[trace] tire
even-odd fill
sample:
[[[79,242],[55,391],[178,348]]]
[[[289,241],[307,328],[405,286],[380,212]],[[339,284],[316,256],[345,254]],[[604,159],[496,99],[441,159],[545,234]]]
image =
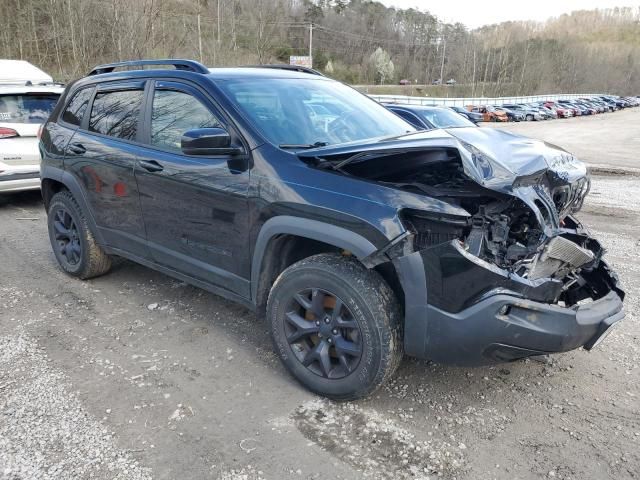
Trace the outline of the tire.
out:
[[[351,400],[368,396],[389,379],[400,363],[403,353],[400,309],[393,291],[376,271],[367,269],[354,259],[336,254],[320,254],[299,261],[282,272],[273,284],[267,303],[267,318],[274,347],[281,360],[290,373],[309,390],[335,400]]]
[[[65,190],[55,194],[51,199],[48,210],[48,226],[50,242],[56,258],[61,268],[70,275],[83,279],[93,278],[107,273],[111,267],[111,259],[96,242],[80,207],[71,193]]]
[[[534,119],[533,115],[529,114],[528,115],[527,114],[525,118],[526,120],[527,121],[533,121]]]

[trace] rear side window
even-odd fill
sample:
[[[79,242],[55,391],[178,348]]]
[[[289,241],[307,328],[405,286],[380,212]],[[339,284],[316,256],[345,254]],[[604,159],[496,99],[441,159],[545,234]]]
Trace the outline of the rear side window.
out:
[[[81,125],[83,118],[88,106],[91,95],[93,91],[93,88],[86,88],[77,92],[67,106],[62,116],[62,120],[72,125]]]
[[[393,110],[394,112],[406,120],[412,125],[417,128],[421,129],[424,128],[420,123],[420,122],[416,116],[411,113],[401,110]]]
[[[31,124],[37,124],[45,122],[54,108],[59,98],[60,94],[50,93],[28,93],[16,95],[0,95],[0,122]]]
[[[128,140],[135,140],[138,126],[138,121],[143,95],[143,90],[123,90],[97,93],[92,106],[89,123],[89,131]]]
[[[156,90],[154,94],[151,122],[151,144],[160,148],[177,152],[181,152],[181,137],[187,131],[193,129],[219,127],[221,122],[211,113],[209,109],[193,96],[184,92],[168,90]]]

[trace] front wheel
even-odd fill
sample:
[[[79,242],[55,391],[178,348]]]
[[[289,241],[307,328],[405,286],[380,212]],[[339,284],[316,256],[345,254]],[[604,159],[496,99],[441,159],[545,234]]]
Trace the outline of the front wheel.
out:
[[[275,350],[289,372],[309,390],[336,400],[349,400],[364,397],[373,392],[391,376],[399,364],[402,357],[401,324],[400,308],[392,290],[377,272],[367,269],[354,259],[336,254],[320,254],[302,260],[286,269],[276,280],[270,293],[267,306],[267,317]]]

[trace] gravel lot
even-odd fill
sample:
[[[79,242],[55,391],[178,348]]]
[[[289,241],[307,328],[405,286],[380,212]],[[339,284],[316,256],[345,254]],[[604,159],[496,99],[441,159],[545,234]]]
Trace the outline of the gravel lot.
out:
[[[489,368],[452,368],[406,358],[394,380],[370,399],[337,405],[309,394],[289,377],[272,352],[265,326],[242,307],[124,260],[107,275],[84,283],[59,272],[47,241],[45,216],[38,194],[20,194],[0,201],[0,397],[0,479],[325,479],[539,479],[638,479],[640,475],[640,328],[638,322],[640,279],[640,182],[633,176],[596,177],[581,218],[609,248],[608,259],[620,274],[628,294],[626,319],[597,350],[556,355],[547,363],[528,360]],[[639,112],[623,112],[587,119],[508,125],[510,129],[545,138],[568,148],[589,161],[604,163],[613,137],[632,139],[627,146],[617,144],[615,165],[636,166]]]
[[[571,152],[584,161],[592,165],[630,168],[637,169],[640,174],[640,161],[638,155],[640,151],[640,108],[632,108],[611,113],[562,119],[531,122],[505,123],[488,123],[483,125],[498,128],[502,128],[517,133],[544,140],[550,143],[558,145]]]

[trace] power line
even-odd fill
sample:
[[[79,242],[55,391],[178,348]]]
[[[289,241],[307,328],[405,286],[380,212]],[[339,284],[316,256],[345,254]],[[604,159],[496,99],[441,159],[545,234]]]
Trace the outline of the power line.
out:
[[[421,43],[410,43],[406,41],[362,35],[349,32],[335,30],[318,24],[314,24],[314,28],[324,31],[328,33],[336,34],[346,36],[365,41],[371,43],[379,43],[394,44],[403,46],[408,47],[429,47],[434,46],[429,44]]]

